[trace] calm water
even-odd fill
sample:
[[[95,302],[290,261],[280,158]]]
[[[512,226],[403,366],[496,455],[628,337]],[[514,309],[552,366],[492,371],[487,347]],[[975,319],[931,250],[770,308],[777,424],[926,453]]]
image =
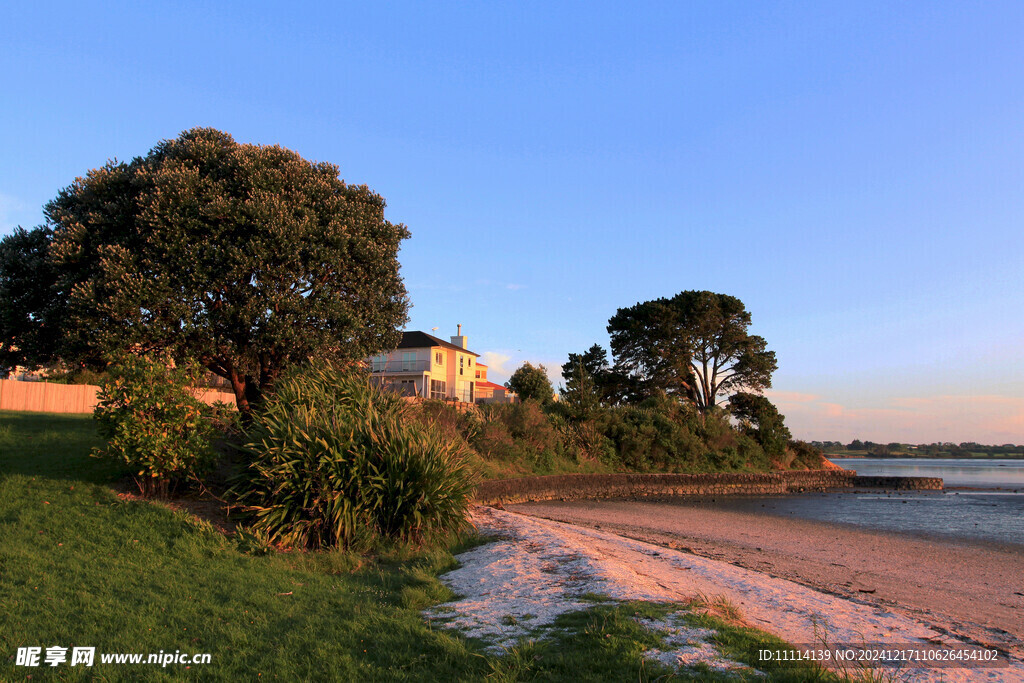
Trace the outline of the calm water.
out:
[[[834,458],[834,462],[864,475],[943,477],[947,486],[976,487],[970,491],[917,492],[829,493],[779,497],[748,497],[716,500],[714,506],[726,509],[849,524],[882,530],[1024,545],[1024,460],[848,459]]]
[[[834,462],[846,469],[856,470],[858,474],[868,476],[906,476],[939,477],[943,478],[947,487],[967,487],[1017,489],[1024,492],[1024,460],[992,459],[975,459],[965,460],[916,458],[910,459],[878,458],[829,458]]]

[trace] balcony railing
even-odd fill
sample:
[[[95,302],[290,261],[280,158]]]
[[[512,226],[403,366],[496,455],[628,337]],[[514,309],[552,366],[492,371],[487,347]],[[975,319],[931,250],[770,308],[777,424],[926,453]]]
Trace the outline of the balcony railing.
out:
[[[430,360],[416,360],[412,361],[400,360],[393,360],[382,363],[374,360],[371,364],[371,369],[373,373],[381,373],[388,372],[392,373],[403,372],[423,372],[430,369]]]

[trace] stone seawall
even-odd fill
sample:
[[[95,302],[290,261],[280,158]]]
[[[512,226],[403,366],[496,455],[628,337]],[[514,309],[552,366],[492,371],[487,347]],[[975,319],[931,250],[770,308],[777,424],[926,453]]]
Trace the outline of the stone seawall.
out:
[[[569,500],[658,496],[763,495],[861,487],[906,490],[942,490],[942,479],[906,477],[858,477],[853,470],[815,470],[762,473],[662,474],[579,474],[555,475],[484,481],[478,485],[475,497],[476,502],[487,505],[545,500]]]

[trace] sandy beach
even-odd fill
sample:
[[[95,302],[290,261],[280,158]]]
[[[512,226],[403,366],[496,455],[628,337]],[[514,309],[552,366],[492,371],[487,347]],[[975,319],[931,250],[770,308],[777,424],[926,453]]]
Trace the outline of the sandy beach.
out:
[[[937,626],[928,613],[909,611],[883,601],[872,602],[846,597],[726,562],[600,530],[487,507],[475,507],[471,514],[474,525],[491,541],[457,556],[460,567],[439,577],[457,596],[454,601],[429,608],[424,615],[440,628],[453,629],[488,642],[495,653],[528,639],[544,639],[560,615],[589,608],[595,595],[614,601],[645,601],[685,605],[695,598],[712,603],[723,600],[735,607],[742,623],[771,632],[803,650],[835,645],[843,649],[852,647],[899,648],[981,649],[973,639]],[[665,645],[642,653],[644,658],[683,668],[701,664],[724,674],[751,666],[731,659],[713,643],[714,630],[688,628],[674,616],[661,622],[641,622],[644,627],[666,634]],[[885,676],[910,683],[1024,681],[1024,664],[1015,650],[1009,658],[1002,649],[997,667],[960,664],[945,667],[882,665]],[[844,664],[834,661],[826,665],[849,674]]]
[[[508,506],[516,512],[596,529],[717,560],[911,617],[941,632],[952,634],[979,644],[997,646],[1020,657],[1024,652],[1024,546],[965,542],[856,529],[849,526],[667,503],[638,501],[579,501],[570,503],[539,502]]]

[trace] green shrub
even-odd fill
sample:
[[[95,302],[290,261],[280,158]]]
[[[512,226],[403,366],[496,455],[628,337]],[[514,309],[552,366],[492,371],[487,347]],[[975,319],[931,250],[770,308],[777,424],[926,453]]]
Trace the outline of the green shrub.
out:
[[[481,427],[481,421],[474,411],[461,411],[441,400],[429,399],[411,405],[408,416],[418,423],[436,431],[443,436],[454,441],[460,441],[468,446],[468,442],[473,439]]]
[[[788,444],[786,452],[788,456],[793,458],[791,466],[794,469],[822,469],[825,464],[825,460],[823,451],[806,442],[798,440],[790,440]]]
[[[489,459],[514,460],[522,456],[520,449],[503,421],[492,419],[484,421],[473,442],[474,448],[484,457]]]
[[[559,440],[558,435],[551,422],[537,401],[527,400],[522,402],[503,406],[500,414],[512,437],[529,450],[539,453],[550,451],[554,451]]]
[[[108,440],[106,445],[93,451],[93,456],[113,459],[128,467],[143,494],[165,496],[171,488],[189,478],[199,478],[209,471],[215,459],[214,441],[220,433],[214,421],[218,411],[195,398],[189,390],[201,373],[195,366],[170,367],[163,361],[130,355],[112,367],[98,394],[99,402],[94,412],[100,435]]]
[[[528,470],[535,474],[549,473],[563,469],[567,459],[567,450],[558,431],[539,403],[532,399],[520,403],[483,405],[479,407],[480,412],[479,425],[470,443],[484,458],[518,462],[528,465]]]
[[[58,384],[85,385],[91,385],[98,386],[109,379],[109,374],[105,371],[95,371],[89,368],[81,367],[82,368],[61,369],[46,375],[46,381]]]
[[[755,439],[767,456],[781,463],[791,436],[790,430],[785,426],[784,418],[773,404],[765,396],[741,392],[731,396],[729,405],[730,410],[739,422],[739,431]]]
[[[630,471],[643,472],[686,472],[707,470],[711,466],[706,457],[708,450],[699,433],[701,426],[694,410],[676,400],[662,395],[648,398],[640,406],[618,406],[609,410],[605,418],[605,434],[613,445],[620,468]]]
[[[381,539],[421,543],[459,529],[464,523],[473,483],[458,442],[445,438],[439,431],[409,419],[407,406],[399,396],[370,385],[365,375],[351,371],[307,366],[279,380],[274,393],[254,414],[248,432],[246,450],[253,460],[234,489],[252,522],[253,529],[274,542],[298,548],[361,547]]]
[[[766,454],[764,448],[753,436],[741,432],[736,435],[737,444],[736,449],[739,456],[737,468],[743,468],[760,471],[768,471],[782,468],[782,464],[777,459]]]

